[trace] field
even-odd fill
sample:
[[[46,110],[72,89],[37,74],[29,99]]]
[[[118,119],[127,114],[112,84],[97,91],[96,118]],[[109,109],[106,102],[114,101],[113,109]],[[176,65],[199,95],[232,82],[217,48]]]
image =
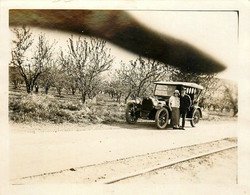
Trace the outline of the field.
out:
[[[100,95],[92,100],[89,100],[84,104],[81,103],[80,96],[79,94],[74,95],[62,94],[62,96],[58,96],[54,93],[49,94],[39,93],[27,94],[22,90],[16,90],[14,91],[10,91],[9,96],[9,114],[10,120],[19,123],[40,122],[57,123],[61,123],[65,122],[72,123],[93,124],[98,123],[108,123],[121,121],[125,118],[124,114],[125,104],[119,104],[108,98],[107,95]]]
[[[76,93],[75,95],[68,94],[64,91],[61,96],[57,96],[55,89],[52,88],[49,93],[50,94],[46,94],[42,91],[37,92],[39,93],[27,94],[24,89],[16,90],[10,87],[9,98],[9,117],[10,121],[17,123],[29,123],[33,122],[37,123],[41,123],[41,122],[57,124],[62,123],[70,123],[87,124],[85,125],[94,124],[107,124],[125,122],[125,111],[126,105],[124,102],[120,103],[117,102],[106,94],[98,94],[94,99],[88,99],[83,105],[80,98],[80,94]],[[203,110],[203,120],[214,121],[235,120],[238,118],[232,117],[232,112],[216,110]]]

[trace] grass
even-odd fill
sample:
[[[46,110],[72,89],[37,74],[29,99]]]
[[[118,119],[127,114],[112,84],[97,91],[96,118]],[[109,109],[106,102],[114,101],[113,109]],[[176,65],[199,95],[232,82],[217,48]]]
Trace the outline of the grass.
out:
[[[86,104],[82,104],[80,100],[76,99],[69,100],[67,99],[63,100],[51,95],[32,94],[26,95],[23,94],[18,97],[16,96],[10,95],[9,100],[9,116],[12,121],[21,123],[28,122],[44,122],[61,123],[65,122],[76,123],[106,123],[117,122],[125,119],[125,104],[108,103],[100,101],[101,102],[92,102],[90,101]]]
[[[111,99],[106,95],[100,95],[95,98],[95,100],[87,100],[86,104],[81,103],[79,94],[74,95],[68,95],[64,93],[61,97],[57,97],[56,93],[52,93],[48,95],[40,92],[37,94],[28,94],[23,90],[11,90],[9,94],[9,117],[11,121],[19,123],[41,122],[58,123],[70,123],[93,124],[99,123],[108,124],[112,123],[117,122],[125,121],[125,104],[119,104]],[[232,113],[228,112],[212,111],[207,110],[203,112],[203,120],[210,121],[220,121],[236,119],[238,118],[232,118]]]

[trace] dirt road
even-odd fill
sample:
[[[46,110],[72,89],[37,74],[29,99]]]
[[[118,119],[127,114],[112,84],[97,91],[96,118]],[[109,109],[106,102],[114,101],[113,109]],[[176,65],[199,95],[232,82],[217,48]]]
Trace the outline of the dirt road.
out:
[[[90,166],[78,167],[46,174],[18,179],[11,180],[11,184],[34,184],[43,183],[45,184],[60,183],[103,184],[126,183],[152,183],[156,184],[165,183],[195,183],[236,184],[237,180],[237,148],[233,148],[208,155],[180,162],[178,161],[213,151],[217,151],[237,144],[237,138],[227,138],[221,140],[195,145],[146,154],[131,157],[118,160],[110,161]]]
[[[237,184],[237,149],[234,149],[216,153],[210,156],[206,156],[202,158],[196,159],[178,164],[173,166],[158,170],[147,173],[146,174],[120,181],[117,183],[130,183],[153,184],[157,184],[161,183],[170,184],[175,184],[177,183],[186,184]]]
[[[156,129],[154,123],[148,122],[141,122],[133,126],[125,124],[109,125],[92,125],[83,127],[75,125],[32,125],[21,125],[11,124],[10,153],[10,177],[11,179],[51,172],[77,167],[85,166],[118,159],[170,149],[190,145],[208,142],[221,139],[228,137],[236,137],[237,123],[232,121],[222,122],[209,122],[201,121],[200,125],[195,128],[188,126],[185,131],[168,129],[164,130],[160,130]]]

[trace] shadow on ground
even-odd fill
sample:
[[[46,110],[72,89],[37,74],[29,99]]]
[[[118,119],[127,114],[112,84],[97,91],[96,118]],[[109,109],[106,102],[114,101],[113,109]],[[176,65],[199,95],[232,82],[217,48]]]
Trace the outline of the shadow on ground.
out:
[[[146,130],[163,131],[182,131],[184,130],[177,129],[173,129],[171,125],[169,123],[165,129],[158,129],[156,126],[155,122],[153,121],[139,121],[135,124],[128,124],[127,122],[123,121],[121,122],[120,122],[109,124],[107,125],[115,126],[119,127],[124,129],[124,128],[128,130]],[[191,128],[188,126],[184,128],[187,128],[185,129]]]

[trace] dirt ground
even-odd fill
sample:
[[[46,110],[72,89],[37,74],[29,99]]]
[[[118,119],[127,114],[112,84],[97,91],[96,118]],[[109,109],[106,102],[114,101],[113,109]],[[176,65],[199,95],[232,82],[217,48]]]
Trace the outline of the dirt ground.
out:
[[[146,184],[144,183],[153,184],[164,183],[168,184],[170,183],[177,184],[175,183],[188,184],[237,184],[237,149],[232,149],[222,152],[213,154],[213,155],[200,158],[181,163],[167,168],[151,172],[144,175],[132,178],[118,182],[119,183],[141,183]]]
[[[73,168],[66,170],[48,174],[20,179],[12,180],[12,183],[17,184],[55,183],[83,183],[87,184],[96,183],[104,183],[113,178],[132,173],[136,171],[145,169],[176,160],[207,152],[232,145],[237,143],[236,138],[232,138],[213,142],[175,149],[127,158],[84,167]],[[148,183],[217,183],[227,184],[230,183],[235,184],[237,179],[237,149],[218,153],[211,156],[184,162],[164,169],[151,172],[144,175],[131,178],[118,182],[121,183],[138,183],[136,182]]]
[[[11,182],[18,183],[99,183],[108,178],[132,171],[135,171],[138,167],[143,168],[168,160],[165,157],[172,159],[187,155],[191,153],[206,150],[212,147],[216,148],[220,145],[214,143],[207,147],[199,147],[194,150],[189,148],[188,152],[184,150],[176,151],[175,149],[182,147],[200,144],[237,136],[237,122],[233,121],[221,122],[213,122],[201,121],[198,127],[194,128],[187,124],[186,130],[171,130],[173,129],[158,130],[153,122],[147,122],[141,121],[137,124],[132,126],[124,123],[120,124],[106,125],[102,124],[84,126],[68,124],[55,125],[51,124],[10,124],[11,133],[10,136],[10,176]],[[25,180],[19,179],[25,177],[33,176],[36,175],[43,175],[43,176]],[[160,153],[165,151],[170,152],[168,155]],[[237,159],[236,154],[233,152],[232,156]],[[115,165],[109,163],[118,161]],[[229,161],[227,165],[234,166]],[[89,166],[89,169],[79,169]],[[100,168],[93,167],[101,164]],[[228,176],[234,179],[236,174],[234,171],[234,177]],[[221,143],[231,142],[227,140]],[[159,152],[159,156],[153,156]],[[47,174],[55,172],[54,175]],[[142,159],[137,157],[142,155]],[[125,160],[131,158],[128,162]],[[157,181],[160,183],[164,181]]]
[[[160,130],[156,128],[154,121],[145,120],[139,119],[137,123],[132,125],[127,123],[124,121],[107,124],[89,124],[67,123],[59,123],[57,124],[44,122],[38,123],[34,122],[22,123],[17,123],[10,121],[9,126],[12,133],[31,133],[52,132],[50,133],[57,132],[69,132],[69,131],[73,132],[78,131],[109,130],[116,129],[139,130],[144,130],[167,131],[174,130],[168,125],[166,129]],[[221,118],[216,115],[216,120],[201,120],[196,128],[204,127],[207,129],[205,126],[211,127],[211,125],[215,127],[222,127],[223,129],[232,125],[234,129],[237,124],[237,118]],[[186,124],[186,129],[192,129],[188,120]],[[205,118],[207,113],[203,113]]]

